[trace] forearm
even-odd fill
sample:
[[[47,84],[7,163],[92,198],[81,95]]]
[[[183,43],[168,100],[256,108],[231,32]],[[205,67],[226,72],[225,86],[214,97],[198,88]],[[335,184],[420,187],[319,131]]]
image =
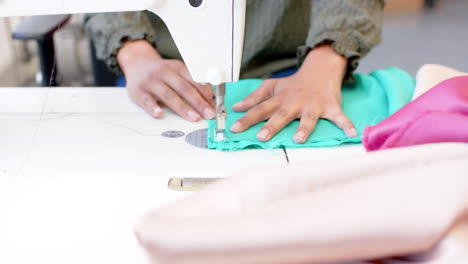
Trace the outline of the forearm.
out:
[[[130,40],[146,40],[154,46],[156,45],[156,33],[149,20],[148,15],[144,12],[126,12],[122,13],[111,13],[87,15],[85,18],[85,28],[93,43],[96,51],[97,59],[104,60],[110,69],[116,72],[120,71],[119,65],[117,61],[117,52],[121,49],[124,42]]]

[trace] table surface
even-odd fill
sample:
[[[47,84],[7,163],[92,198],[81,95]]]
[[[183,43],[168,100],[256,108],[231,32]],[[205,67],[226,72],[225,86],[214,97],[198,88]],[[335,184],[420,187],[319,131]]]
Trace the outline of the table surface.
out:
[[[255,150],[237,152],[224,152],[196,148],[185,142],[185,138],[167,138],[160,135],[163,131],[178,130],[187,133],[207,127],[206,122],[190,123],[168,112],[162,120],[155,120],[129,101],[125,88],[1,88],[0,93],[0,182],[0,263],[147,263],[146,256],[137,243],[132,230],[135,222],[139,216],[152,209],[157,208],[188,194],[169,190],[166,185],[170,177],[226,177],[243,168],[287,164],[287,157],[291,165],[310,160],[363,153],[364,149],[360,145],[323,149]],[[463,238],[468,237],[463,231],[456,234]]]

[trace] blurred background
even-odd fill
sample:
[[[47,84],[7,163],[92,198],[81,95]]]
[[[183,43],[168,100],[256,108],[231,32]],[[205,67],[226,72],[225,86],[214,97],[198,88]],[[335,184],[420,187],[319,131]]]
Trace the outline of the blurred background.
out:
[[[0,18],[0,49],[2,53],[0,61],[0,87],[26,87],[47,86],[55,83],[50,81],[50,75],[57,75],[56,84],[63,86],[115,86],[117,77],[108,72],[102,62],[96,60],[89,40],[82,27],[83,16],[79,15],[70,16],[54,16],[45,21],[38,23],[38,19],[24,18]],[[358,71],[365,73],[390,66],[398,66],[413,74],[425,63],[438,63],[468,72],[468,0],[388,0],[384,20],[383,42],[362,61]],[[55,50],[55,56],[50,50]]]

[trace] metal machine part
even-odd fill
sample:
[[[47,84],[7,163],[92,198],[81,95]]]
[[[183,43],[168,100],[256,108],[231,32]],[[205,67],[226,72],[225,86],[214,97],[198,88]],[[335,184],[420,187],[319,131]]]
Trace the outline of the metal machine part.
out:
[[[207,129],[201,129],[188,134],[185,139],[186,139],[186,142],[193,146],[200,148],[207,149],[208,149],[207,133]]]
[[[201,6],[201,5],[203,2],[203,0],[189,0],[189,2],[193,7],[197,7]]]
[[[172,190],[179,191],[196,191],[200,190],[208,185],[220,180],[222,178],[171,178],[168,183],[168,188]]]
[[[225,141],[226,139],[225,133],[226,125],[227,112],[224,103],[224,98],[226,90],[226,86],[225,84],[221,84],[219,85],[215,85],[216,110],[216,127],[214,131],[214,137],[215,141]]]
[[[184,132],[175,130],[170,130],[172,131],[166,131],[161,134],[163,137],[172,138],[179,138],[184,136],[185,134]]]

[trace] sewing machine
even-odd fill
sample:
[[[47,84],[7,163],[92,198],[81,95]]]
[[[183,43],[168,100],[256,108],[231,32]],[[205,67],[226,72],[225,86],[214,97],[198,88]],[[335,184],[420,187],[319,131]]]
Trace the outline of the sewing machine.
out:
[[[13,16],[24,16],[58,14],[89,13],[135,11],[148,10],[156,14],[164,20],[169,29],[189,71],[196,82],[213,84],[215,88],[216,108],[216,120],[215,139],[219,141],[224,140],[226,112],[224,105],[225,83],[238,81],[239,77],[243,47],[246,0],[124,0],[112,1],[78,0],[45,0],[41,1],[19,0],[0,0],[0,17]]]

